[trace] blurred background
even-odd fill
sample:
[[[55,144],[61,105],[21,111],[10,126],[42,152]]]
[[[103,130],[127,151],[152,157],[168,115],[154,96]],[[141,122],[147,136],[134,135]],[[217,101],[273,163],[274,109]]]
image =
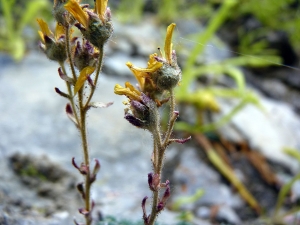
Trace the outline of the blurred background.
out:
[[[92,159],[100,159],[101,170],[91,192],[96,205],[94,217],[100,220],[95,224],[142,224],[142,210],[140,206],[143,197],[151,195],[147,182],[147,175],[151,170],[152,143],[150,134],[131,126],[124,118],[123,98],[112,93],[115,83],[123,85],[126,81],[136,82],[125,64],[128,60],[138,67],[146,67],[149,55],[163,48],[167,25],[173,22],[177,24],[173,37],[173,47],[176,51],[179,63],[182,69],[182,80],[176,91],[177,107],[180,113],[173,136],[178,138],[192,136],[192,141],[183,145],[171,145],[167,153],[163,180],[170,179],[172,194],[166,210],[159,215],[158,224],[174,225],[185,224],[209,225],[218,224],[236,225],[251,224],[275,224],[300,225],[300,89],[300,2],[296,0],[228,0],[109,0],[114,28],[114,33],[106,46],[104,65],[94,100],[104,102],[115,102],[108,109],[92,109],[88,116],[89,141]],[[74,186],[83,179],[72,166],[71,161],[73,156],[79,164],[82,159],[80,135],[64,113],[66,101],[54,92],[54,87],[65,90],[64,83],[57,74],[58,64],[50,60],[38,49],[39,39],[36,18],[44,18],[53,30],[55,22],[52,16],[53,0],[0,0],[0,113],[0,224],[37,224],[42,225],[73,224],[73,219],[83,220],[77,209],[84,205]],[[162,122],[166,120],[169,107],[162,107]],[[93,0],[81,1],[93,7]]]

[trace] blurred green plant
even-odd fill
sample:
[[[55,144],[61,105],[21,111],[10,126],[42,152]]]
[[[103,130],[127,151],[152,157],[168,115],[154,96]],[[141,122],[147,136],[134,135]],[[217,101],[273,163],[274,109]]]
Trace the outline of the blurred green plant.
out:
[[[118,17],[120,21],[127,22],[136,22],[141,21],[141,19],[143,14],[144,0],[135,0],[133,5],[132,0],[122,0],[118,6],[118,8],[116,11],[117,17]]]
[[[196,202],[197,200],[203,196],[204,192],[205,191],[201,189],[197,189],[195,193],[193,195],[187,196],[179,197],[172,203],[171,208],[174,210],[178,211],[183,205]]]
[[[32,0],[28,1],[12,0],[1,0],[0,11],[1,11],[0,20],[1,27],[0,34],[0,50],[5,52],[12,56],[13,59],[17,61],[21,60],[24,56],[26,49],[26,44],[27,38],[24,32],[25,28],[31,25],[37,16],[41,13],[45,14],[49,13],[51,8],[49,1],[45,0]]]
[[[298,173],[288,182],[282,187],[279,193],[276,204],[272,220],[277,223],[284,223],[283,220],[286,216],[290,215],[295,214],[300,211],[300,206],[298,203],[287,212],[283,213],[279,211],[283,208],[283,206],[286,198],[289,194],[291,192],[292,186],[296,183],[294,182],[300,181],[300,173]],[[298,161],[300,166],[300,154],[299,150],[291,148],[284,148],[283,150],[285,153]]]
[[[181,224],[192,222],[195,216],[194,215],[192,211],[183,211],[179,210],[183,207],[182,206],[193,203],[200,199],[203,195],[204,194],[204,190],[200,188],[196,190],[197,191],[193,194],[188,196],[184,196],[176,198],[172,204],[171,202],[170,209],[178,212],[181,211],[180,214],[177,218],[178,219],[182,222]]]
[[[239,103],[227,114],[222,117],[219,121],[208,124],[203,124],[201,114],[194,125],[183,122],[177,122],[175,129],[187,131],[192,133],[205,132],[215,130],[226,123],[247,104],[253,104],[260,108],[262,108],[256,95],[251,91],[246,88],[244,75],[239,67],[241,66],[262,67],[275,63],[280,63],[280,57],[269,55],[265,55],[263,60],[254,56],[253,57],[243,56],[232,58],[217,62],[210,63],[206,65],[197,65],[198,58],[203,52],[205,47],[223,23],[224,23],[231,13],[232,8],[239,2],[232,0],[226,0],[209,22],[207,28],[203,33],[199,33],[196,38],[196,45],[190,53],[185,64],[183,72],[185,78],[182,82],[180,87],[176,93],[177,101],[190,104],[202,113],[206,110],[217,112],[221,109],[217,102],[217,97],[235,99],[239,99]],[[201,76],[211,74],[214,76],[220,76],[225,74],[235,80],[236,88],[211,87],[209,86],[191,91],[190,86],[195,83],[195,80],[200,77]]]
[[[294,0],[262,0],[264,1],[256,0],[242,0],[235,6],[235,13],[230,16],[234,20],[241,16],[248,15],[252,15],[261,23],[262,27],[261,29],[251,31],[245,36],[241,39],[247,38],[246,39],[250,36],[258,36],[265,35],[272,30],[278,30],[285,31],[290,39],[294,47],[300,48],[299,40],[300,34],[300,24],[299,3]],[[265,51],[265,47],[267,47],[260,41],[255,44],[256,45],[260,45],[262,51]],[[251,49],[253,45],[249,45],[248,48]]]

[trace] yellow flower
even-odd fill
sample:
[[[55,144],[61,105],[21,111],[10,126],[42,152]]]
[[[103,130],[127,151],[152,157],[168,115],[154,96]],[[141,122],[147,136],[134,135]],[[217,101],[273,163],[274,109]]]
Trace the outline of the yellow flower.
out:
[[[36,19],[39,25],[41,30],[39,31],[38,32],[41,38],[42,42],[40,45],[41,49],[42,49],[49,59],[60,62],[61,63],[65,61],[67,57],[66,55],[65,46],[65,40],[64,36],[65,32],[63,26],[57,23],[54,34],[52,33],[47,24],[44,20],[40,19]]]
[[[110,37],[113,31],[112,25],[110,21],[111,14],[109,8],[107,8],[107,4],[108,0],[95,0],[95,10],[88,9],[82,6],[75,0],[68,0],[64,7],[79,23],[76,23],[75,26],[80,30],[84,37],[86,39],[92,43],[96,48],[101,49],[105,43]]]
[[[50,38],[54,38],[56,42],[59,38],[60,38],[65,34],[64,27],[57,23],[55,30],[55,34],[52,33],[47,24],[44,20],[40,19],[37,19],[37,21],[40,27],[41,31],[38,31],[40,37],[43,43],[45,44],[45,36],[49,37]]]
[[[69,0],[65,5],[65,9],[71,13],[77,21],[81,24],[86,28],[88,27],[89,23],[89,19],[88,10],[83,10],[78,1],[74,0]],[[104,24],[106,20],[106,13],[108,0],[96,0],[95,3],[95,5],[94,14],[95,12]]]
[[[139,85],[141,91],[150,95],[152,99],[156,93],[160,93],[164,90],[168,90],[176,86],[180,79],[181,72],[177,64],[176,57],[174,57],[175,53],[173,53],[172,48],[172,35],[176,25],[177,24],[173,23],[168,26],[165,41],[164,51],[164,55],[159,56],[155,53],[150,55],[148,63],[147,68],[140,68],[135,66],[130,62],[125,63],[133,73]]]
[[[131,100],[141,101],[141,92],[134,88],[134,86],[128,82],[125,83],[125,88],[118,84],[115,85],[114,89],[114,93],[120,95],[124,95],[126,96]]]
[[[172,62],[172,36],[174,29],[176,25],[177,24],[173,23],[169,25],[167,29],[167,34],[166,34],[164,50],[165,53],[165,57],[167,61],[171,66]]]
[[[108,0],[96,0],[95,3],[95,11],[97,15],[98,13],[100,20],[101,18],[102,22],[105,22],[105,15],[107,7]]]
[[[83,11],[83,10],[79,4],[80,3],[75,0],[70,0],[64,5],[65,9],[71,13],[76,20],[86,28],[88,27],[88,17],[87,13]]]
[[[158,55],[155,53],[151,55],[150,54],[147,68],[140,68],[133,65],[132,63],[128,62],[126,64],[133,73],[135,77],[139,84],[139,86],[142,92],[146,91],[145,90],[145,82],[148,77],[149,82],[151,82],[151,73],[153,73],[163,66],[163,63],[157,61],[155,58]],[[155,84],[150,84],[153,85]]]

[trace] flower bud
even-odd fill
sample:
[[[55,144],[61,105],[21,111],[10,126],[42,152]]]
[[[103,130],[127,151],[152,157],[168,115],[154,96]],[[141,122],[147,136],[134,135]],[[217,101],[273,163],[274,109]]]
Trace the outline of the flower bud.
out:
[[[78,42],[77,40],[76,45],[73,58],[74,58],[74,64],[79,71],[82,71],[84,68],[88,66],[95,67],[97,57],[99,56],[98,52],[94,51],[94,47],[91,45],[89,41],[85,40],[84,39],[82,43],[81,44],[79,40]]]
[[[44,37],[45,43],[41,44],[40,43],[40,47],[49,59],[52,60],[59,62],[64,62],[67,58],[65,47],[65,38],[63,37],[59,38],[61,39],[55,40],[53,39],[47,35],[44,35]]]
[[[166,189],[164,194],[162,198],[159,202],[157,206],[157,212],[159,212],[164,209],[165,206],[167,201],[170,196],[170,190],[169,181],[166,181]]]
[[[143,217],[144,223],[145,225],[149,224],[150,214],[148,217],[147,215],[145,205],[146,205],[146,201],[148,198],[149,197],[145,196],[142,201],[142,206],[141,204],[143,212]]]
[[[160,184],[160,178],[158,174],[149,173],[148,176],[148,182],[150,190],[154,191],[158,191]]]
[[[67,12],[65,8],[64,9],[64,5],[66,1],[67,0],[55,0],[54,2],[53,11],[53,15],[55,19],[58,23],[63,25],[64,27],[68,27],[69,25],[68,21],[66,19]],[[74,19],[72,19],[73,21],[74,23]]]
[[[107,22],[107,21],[104,22],[100,19],[99,19],[98,15],[92,12],[87,10],[88,20],[88,26],[86,27],[78,26],[77,24],[77,28],[79,28],[85,38],[88,40],[95,46],[99,49],[103,46],[106,41],[111,37],[113,30],[113,28],[111,22]]]
[[[155,72],[152,74],[154,82],[159,90],[170,90],[174,88],[179,82],[181,79],[181,70],[177,64],[175,53],[175,51],[173,51],[173,55],[174,55],[172,59],[173,59],[171,64],[170,64],[167,62],[162,60],[163,62],[163,66]],[[155,58],[159,61],[161,59],[158,57]]]

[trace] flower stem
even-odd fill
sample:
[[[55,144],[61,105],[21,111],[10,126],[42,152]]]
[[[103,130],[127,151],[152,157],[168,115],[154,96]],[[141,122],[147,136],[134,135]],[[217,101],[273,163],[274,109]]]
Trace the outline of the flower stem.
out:
[[[69,100],[71,104],[72,109],[77,123],[78,127],[80,127],[80,122],[78,116],[78,115],[75,105],[73,96],[73,92],[71,88],[71,84],[66,81],[66,84],[69,96],[70,96]],[[67,75],[64,64],[62,62],[60,65],[62,69],[63,73]]]
[[[173,89],[171,89],[170,92],[170,116],[168,124],[168,126],[164,139],[163,144],[165,148],[166,148],[169,142],[170,137],[173,131],[174,125],[176,120],[178,116],[179,115],[174,114],[175,108],[175,97],[173,91]]]
[[[160,122],[160,118],[159,113],[157,107],[155,110],[155,114],[157,115],[156,122],[154,127],[151,131],[153,136],[154,142],[154,158],[153,167],[154,173],[159,175],[160,179],[161,177],[163,166],[163,161],[165,153],[165,151],[168,145],[171,135],[173,131],[175,121],[178,116],[177,114],[174,114],[175,106],[175,97],[173,91],[174,90],[170,90],[170,116],[167,130],[162,141],[161,137]],[[159,190],[152,190],[152,208],[148,224],[146,225],[154,225],[156,219],[158,214],[158,210],[157,207],[159,199]]]
[[[101,45],[99,49],[99,53],[100,51],[97,67],[95,77],[94,84],[95,85],[91,87],[91,92],[85,105],[86,110],[88,108],[88,104],[89,104],[92,98],[95,91],[99,76],[100,73],[102,68],[103,62],[104,51],[103,50],[103,45]]]
[[[154,224],[157,217],[157,207],[159,195],[159,192],[157,191],[153,191],[152,202],[152,208],[149,221],[148,225],[152,225]]]
[[[69,59],[70,65],[71,70],[74,81],[75,83],[77,80],[77,78],[71,55],[70,40],[70,27],[66,27],[65,29],[66,39],[66,51],[68,59]]]
[[[78,94],[79,101],[80,119],[80,125],[81,123],[80,130],[81,138],[84,157],[84,163],[88,170],[87,174],[85,176],[85,207],[86,211],[90,212],[91,208],[90,199],[90,189],[91,185],[90,178],[90,171],[89,173],[90,165],[89,152],[88,145],[86,129],[86,114],[87,112],[84,107],[83,98],[83,89],[81,89]],[[86,225],[90,225],[91,224],[91,220],[90,215],[85,217],[86,219]]]

